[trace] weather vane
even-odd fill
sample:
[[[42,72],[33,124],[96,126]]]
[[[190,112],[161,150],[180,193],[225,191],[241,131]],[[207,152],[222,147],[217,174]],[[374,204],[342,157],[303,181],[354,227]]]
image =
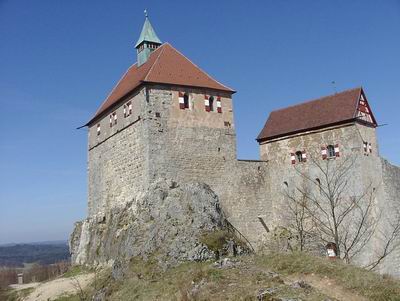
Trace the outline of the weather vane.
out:
[[[334,93],[337,94],[336,83],[337,82],[333,81],[330,83],[333,85]]]
[[[145,17],[147,18],[148,16],[147,9],[145,9],[144,12]]]

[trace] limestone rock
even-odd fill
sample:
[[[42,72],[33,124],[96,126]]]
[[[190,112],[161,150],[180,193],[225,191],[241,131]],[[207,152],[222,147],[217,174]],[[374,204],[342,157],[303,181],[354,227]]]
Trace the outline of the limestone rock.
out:
[[[123,261],[136,256],[140,256],[145,259],[151,256],[156,256],[165,267],[176,264],[181,261],[200,261],[215,258],[215,253],[205,245],[201,243],[200,237],[202,233],[223,230],[227,227],[225,216],[220,208],[218,197],[206,184],[196,183],[180,185],[169,180],[162,179],[151,185],[147,192],[121,207],[114,207],[107,212],[98,214],[76,224],[70,239],[70,245],[73,264],[100,265],[111,265],[117,260]]]
[[[306,282],[303,280],[298,280],[291,283],[291,287],[296,288],[311,289],[311,285],[310,285]]]

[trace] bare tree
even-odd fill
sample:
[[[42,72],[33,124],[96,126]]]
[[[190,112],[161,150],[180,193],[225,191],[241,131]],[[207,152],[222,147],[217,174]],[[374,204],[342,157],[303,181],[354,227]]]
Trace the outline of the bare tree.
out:
[[[335,242],[337,249],[337,256],[349,263],[360,253],[371,240],[372,236],[377,232],[379,222],[381,218],[381,213],[375,205],[375,200],[377,188],[372,182],[357,186],[352,172],[356,165],[356,156],[350,156],[335,160],[318,160],[311,158],[309,168],[295,168],[300,179],[296,182],[303,184],[295,187],[293,194],[286,194],[289,205],[288,211],[291,215],[294,227],[298,234],[302,250],[307,242],[306,238],[310,233],[305,229],[313,229],[312,235],[317,236],[321,243]],[[382,235],[384,241],[380,244],[385,246],[368,268],[374,268],[389,254],[393,252],[400,233],[400,223],[398,218],[397,223],[393,224],[391,230]]]
[[[84,301],[88,299],[88,298],[84,290],[83,289],[81,284],[79,280],[76,276],[73,276],[72,279],[72,284],[76,291],[76,293],[80,301]]]
[[[287,226],[291,234],[291,238],[296,242],[296,246],[291,246],[291,249],[295,249],[300,251],[304,251],[308,249],[310,242],[314,235],[313,230],[312,216],[310,213],[311,207],[307,196],[308,194],[308,187],[303,187],[302,191],[299,196],[296,191],[290,190],[288,186],[286,186],[283,192],[283,194],[286,200],[286,205],[283,211],[283,217],[287,222]]]
[[[393,218],[385,217],[385,220],[387,220],[390,231],[388,232],[381,227],[378,230],[377,237],[377,241],[376,245],[379,246],[377,250],[374,250],[374,259],[368,264],[363,267],[373,271],[378,265],[382,263],[384,259],[396,250],[400,245],[400,239],[399,241],[400,233],[400,210],[397,206],[396,208],[390,208],[394,211]]]

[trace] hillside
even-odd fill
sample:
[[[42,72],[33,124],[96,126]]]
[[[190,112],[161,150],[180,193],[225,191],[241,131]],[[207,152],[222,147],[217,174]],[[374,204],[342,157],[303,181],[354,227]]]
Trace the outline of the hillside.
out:
[[[64,242],[60,242],[55,242],[36,243],[24,244],[12,244],[0,246],[0,267],[22,267],[24,263],[38,263],[43,265],[50,264],[60,261],[69,259],[69,252],[68,245]]]
[[[146,261],[135,259],[125,266],[95,272],[94,280],[90,285],[86,286],[80,295],[76,289],[76,294],[55,297],[50,300],[67,301],[92,300],[175,300],[179,301],[190,300],[249,300],[283,301],[306,300],[317,301],[326,300],[362,301],[366,300],[383,301],[391,301],[400,300],[400,282],[389,277],[382,276],[348,265],[323,258],[297,253],[285,254],[246,256],[241,256],[216,262],[212,261],[184,263],[178,266],[164,270],[157,262],[150,259]],[[87,272],[76,267],[65,276],[75,276]],[[14,292],[8,300],[17,300],[18,293]],[[38,292],[32,291],[30,298]]]

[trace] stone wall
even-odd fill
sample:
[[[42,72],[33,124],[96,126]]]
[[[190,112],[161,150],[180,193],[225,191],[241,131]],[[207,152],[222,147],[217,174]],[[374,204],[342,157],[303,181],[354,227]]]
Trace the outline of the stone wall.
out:
[[[307,132],[295,135],[287,136],[260,143],[260,159],[284,165],[288,167],[291,165],[291,153],[296,153],[297,151],[306,152],[308,158],[312,157],[317,158],[321,158],[321,147],[325,147],[338,144],[341,155],[348,155],[352,153],[377,157],[379,154],[375,130],[374,128],[365,126],[355,123],[351,123],[343,125],[337,126],[320,130]],[[372,153],[365,153],[363,145],[364,140],[371,144],[372,148]]]
[[[166,89],[156,86],[147,89],[146,115],[144,119],[146,140],[148,149],[149,163],[148,169],[150,182],[160,177],[174,179],[180,182],[194,182],[199,181],[210,185],[223,201],[225,188],[225,183],[231,174],[230,170],[236,159],[236,138],[234,128],[231,99],[229,95],[221,95],[222,113],[212,112],[206,112],[204,105],[204,94],[213,95],[213,91],[180,88],[172,89]],[[189,109],[179,109],[178,91],[188,92],[190,96],[190,102]]]
[[[391,164],[386,160],[382,158],[382,172],[384,193],[380,200],[383,213],[383,224],[380,230],[388,236],[393,230],[393,225],[400,217],[399,213],[400,211],[400,168]],[[400,278],[400,271],[398,267],[400,266],[400,250],[397,246],[397,250],[387,257],[379,268],[380,273],[387,273]],[[375,241],[376,248],[381,249],[381,241]],[[400,241],[398,238],[396,245],[400,245]]]
[[[181,182],[193,182],[200,181],[208,184],[218,193],[222,196],[225,192],[225,182],[230,178],[232,167],[236,161],[236,139],[234,127],[231,97],[229,93],[219,93],[202,89],[176,88],[160,86],[149,86],[138,91],[125,101],[120,103],[98,121],[90,126],[89,131],[88,183],[89,189],[89,215],[129,201],[158,178],[168,178],[177,180]],[[222,113],[218,113],[214,103],[215,111],[206,112],[204,104],[204,94],[215,97],[221,96]],[[189,93],[189,108],[184,110],[179,108],[179,92]],[[123,105],[131,101],[133,110],[130,116],[124,118]],[[113,112],[117,114],[117,124],[110,125],[110,116]],[[97,129],[100,124],[100,133],[98,136]]]
[[[349,195],[359,195],[368,184],[376,190],[376,208],[388,217],[380,230],[387,231],[400,194],[400,169],[380,159],[375,129],[357,123],[353,123],[281,138],[260,145],[260,153],[262,161],[236,160],[236,138],[231,95],[202,89],[148,85],[117,105],[111,113],[117,113],[117,124],[110,125],[109,115],[104,116],[89,128],[89,149],[88,168],[89,190],[89,217],[102,214],[116,207],[121,208],[144,193],[152,183],[161,178],[171,179],[181,183],[201,182],[208,184],[218,196],[227,218],[239,232],[247,238],[256,250],[269,243],[274,229],[286,222],[282,214],[285,210],[284,189],[292,189],[303,184],[298,172],[307,172],[312,179],[320,176],[312,161],[338,166],[350,156],[357,159],[349,174],[351,181]],[[204,94],[221,97],[222,113],[205,111]],[[382,244],[376,235],[363,253],[359,264],[367,263]],[[340,156],[322,161],[321,146],[339,144]],[[400,263],[400,251],[391,255],[390,260],[386,261],[380,271],[398,275],[390,262]],[[307,152],[307,162],[291,163],[290,154],[299,150]],[[179,92],[189,93],[189,108],[179,109]],[[131,100],[133,112],[128,118],[123,116],[123,105]],[[372,152],[365,152],[363,145],[365,141],[372,144]],[[101,128],[101,133],[97,136],[97,123]],[[261,218],[270,232],[260,222]]]
[[[282,223],[282,214],[285,210],[285,201],[284,197],[286,189],[292,190],[298,187],[306,185],[307,181],[299,175],[304,172],[309,175],[310,179],[316,179],[322,176],[317,165],[319,165],[323,168],[329,164],[333,169],[338,167],[351,157],[355,162],[348,174],[348,176],[351,181],[349,195],[355,195],[361,193],[367,184],[374,182],[375,187],[379,187],[381,180],[379,176],[380,172],[380,159],[375,130],[374,128],[365,126],[355,123],[351,123],[343,125],[279,138],[266,142],[260,142],[260,153],[261,159],[268,161],[269,168],[267,172],[270,173],[269,180],[271,201],[273,208],[272,220],[274,225],[278,225]],[[323,160],[321,152],[321,148],[326,146],[339,144],[339,157],[333,157]],[[296,157],[296,164],[292,164],[291,155],[298,151],[305,152],[307,157],[305,162],[298,162]],[[372,152],[364,152],[363,142],[368,141],[372,146]]]
[[[220,198],[221,205],[229,221],[256,246],[260,241],[265,231],[257,216],[261,215],[269,221],[272,210],[268,196],[269,187],[267,179],[266,163],[261,161],[237,161],[236,156],[236,136],[234,127],[232,101],[229,94],[220,94],[222,106],[222,113],[215,112],[206,112],[204,106],[204,94],[218,96],[214,92],[197,89],[189,89],[181,88],[165,89],[159,86],[152,86],[147,91],[147,96],[145,124],[146,128],[146,140],[150,142],[148,146],[149,162],[149,176],[150,182],[160,177],[174,179],[180,182],[202,182],[208,184]],[[179,108],[178,91],[189,93],[190,97],[189,109],[183,110]]]
[[[135,198],[155,181],[160,178],[170,178],[180,183],[201,182],[208,184],[219,197],[222,208],[230,221],[255,247],[259,246],[266,231],[258,219],[260,215],[266,222],[270,222],[273,209],[268,195],[269,187],[267,164],[261,161],[236,160],[236,142],[231,95],[200,89],[189,89],[185,87],[168,88],[154,85],[142,89],[125,101],[116,106],[110,114],[116,112],[118,122],[110,127],[109,113],[89,128],[89,161],[88,165],[89,183],[89,216],[99,216],[113,208],[122,207]],[[215,97],[221,97],[222,113],[218,113],[216,109],[210,112],[205,111],[204,94]],[[182,110],[179,106],[179,92],[189,93],[189,108]],[[131,116],[124,118],[123,107],[129,100],[134,107]],[[101,128],[101,133],[97,136],[97,123]]]
[[[147,164],[146,147],[147,143],[144,139],[144,131],[143,122],[141,118],[141,103],[145,97],[143,91],[140,91],[126,101],[131,101],[133,106],[133,111],[131,115],[125,118],[123,114],[123,103],[114,110],[118,115],[117,124],[110,127],[109,122],[109,115],[105,116],[89,128],[88,175],[88,212],[89,216],[93,215],[99,212],[103,212],[108,208],[114,206],[122,206],[127,202],[131,201],[139,191],[143,191],[147,182]],[[100,124],[100,135],[97,134],[97,124]]]
[[[399,217],[397,210],[400,206],[400,168],[392,165],[380,157],[375,129],[356,123],[343,126],[285,137],[260,145],[261,158],[268,161],[268,184],[270,188],[269,197],[273,209],[271,214],[273,227],[286,225],[285,214],[285,191],[292,191],[310,182],[299,175],[304,172],[311,180],[319,178],[321,173],[315,164],[319,164],[323,167],[329,164],[332,169],[340,168],[341,164],[350,158],[355,162],[345,175],[349,180],[348,188],[345,194],[349,196],[360,196],[368,190],[373,192],[373,209],[369,218],[379,221],[377,228],[371,239],[360,254],[352,261],[361,266],[365,266],[376,260],[382,251],[388,235],[393,231],[392,225]],[[380,273],[387,273],[400,277],[397,267],[400,262],[400,249],[387,257],[378,268]],[[322,161],[321,146],[340,144],[340,157],[336,157]],[[298,150],[307,152],[307,161],[292,164],[290,155]],[[371,143],[373,152],[364,152],[363,141]]]
[[[263,245],[267,231],[263,226],[259,219],[260,216],[270,228],[273,217],[273,210],[270,185],[270,175],[268,172],[268,163],[263,161],[237,160],[230,173],[230,180],[227,184],[224,202],[228,214],[228,218],[233,225],[248,239],[255,249],[259,249]]]

